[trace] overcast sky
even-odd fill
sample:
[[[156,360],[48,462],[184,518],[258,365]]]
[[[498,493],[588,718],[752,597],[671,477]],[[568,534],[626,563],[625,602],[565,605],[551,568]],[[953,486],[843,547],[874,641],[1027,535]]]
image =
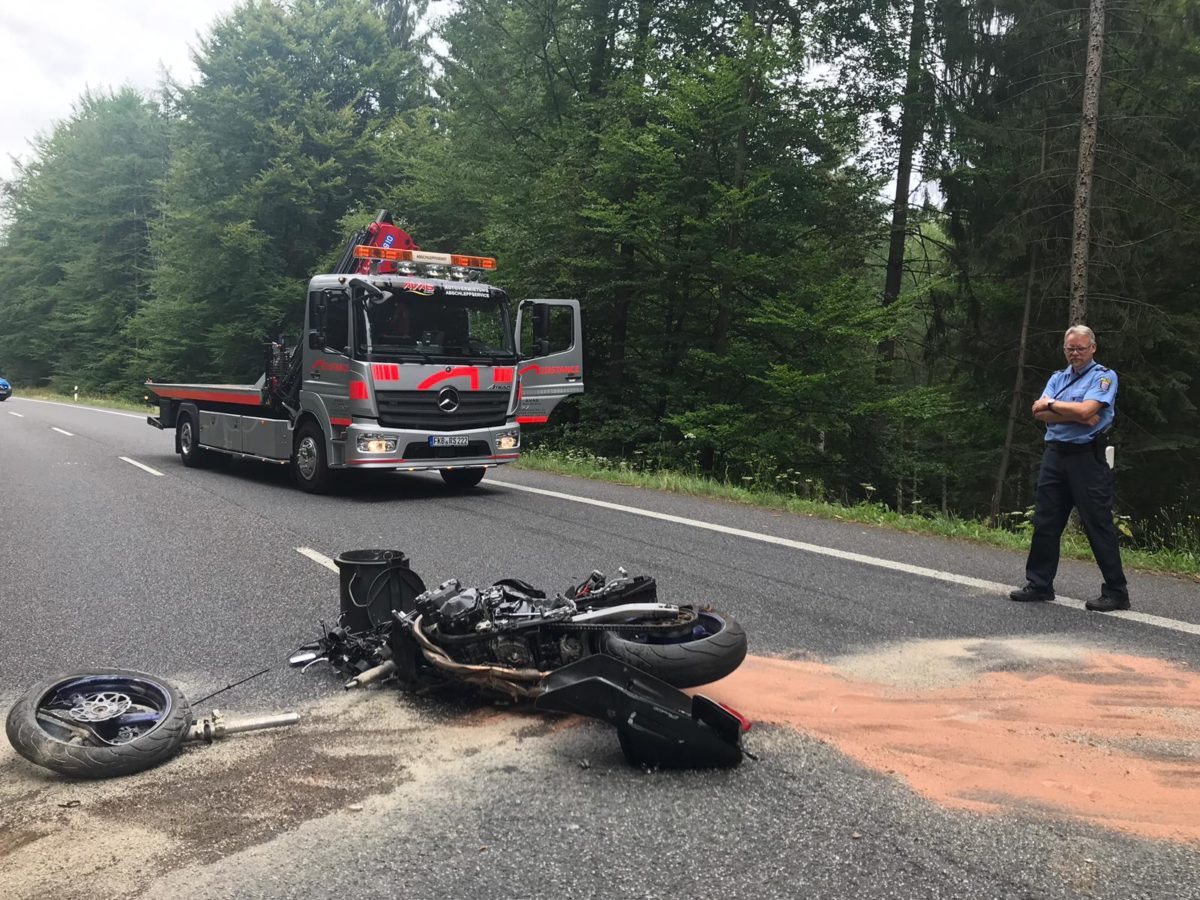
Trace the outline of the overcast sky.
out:
[[[11,156],[29,159],[29,142],[37,133],[49,134],[55,122],[70,117],[73,103],[87,90],[117,89],[127,84],[146,91],[154,91],[165,68],[178,81],[189,82],[196,76],[188,54],[200,34],[206,33],[214,19],[235,7],[238,0],[89,0],[0,0],[0,179],[12,175]]]
[[[54,123],[70,117],[73,103],[88,89],[99,91],[128,85],[153,93],[166,69],[178,82],[189,83],[197,76],[189,55],[199,35],[207,34],[215,19],[237,7],[239,0],[48,0],[0,0],[0,179],[12,176],[11,157],[30,158],[29,143],[38,134],[50,134]],[[433,0],[429,4],[429,17],[441,16],[454,7],[451,0]]]

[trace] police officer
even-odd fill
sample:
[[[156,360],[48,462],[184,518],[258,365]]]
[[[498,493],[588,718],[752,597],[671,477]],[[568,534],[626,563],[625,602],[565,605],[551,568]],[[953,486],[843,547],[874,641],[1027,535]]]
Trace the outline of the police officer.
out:
[[[1106,433],[1114,421],[1118,381],[1116,373],[1094,361],[1096,346],[1094,331],[1078,324],[1065,331],[1064,350],[1069,366],[1051,376],[1042,395],[1031,407],[1035,419],[1047,423],[1044,452],[1037,487],[1032,540],[1026,566],[1027,585],[1010,593],[1013,601],[1045,601],[1055,598],[1053,583],[1059,561],[1061,536],[1072,508],[1076,508],[1104,579],[1100,598],[1086,602],[1086,609],[1105,612],[1131,608],[1112,513],[1112,473],[1105,458]]]

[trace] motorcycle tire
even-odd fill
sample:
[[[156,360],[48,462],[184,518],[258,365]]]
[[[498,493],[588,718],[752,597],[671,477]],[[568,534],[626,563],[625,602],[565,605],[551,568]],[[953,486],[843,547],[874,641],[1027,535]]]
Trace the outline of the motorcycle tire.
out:
[[[130,670],[99,668],[51,677],[30,688],[16,702],[7,716],[6,732],[11,745],[25,759],[59,773],[78,778],[102,778],[122,776],[150,768],[173,756],[187,737],[192,721],[190,706],[180,690],[160,677]]]
[[[693,687],[713,682],[730,674],[741,664],[747,652],[746,633],[737,621],[714,611],[702,611],[695,629],[689,635],[664,639],[645,636],[630,637],[628,633],[602,632],[598,649],[630,665],[640,669],[678,688]]]

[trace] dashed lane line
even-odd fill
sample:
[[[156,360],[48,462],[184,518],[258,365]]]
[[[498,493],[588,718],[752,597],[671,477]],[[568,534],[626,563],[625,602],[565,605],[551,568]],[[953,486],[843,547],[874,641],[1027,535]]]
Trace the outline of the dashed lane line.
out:
[[[20,413],[13,411],[9,411],[9,414],[13,416],[20,417],[24,417],[24,415]]]
[[[299,553],[335,572],[339,571],[334,560],[308,547],[298,547],[294,549]]]
[[[161,477],[165,474],[147,465],[127,457],[122,456],[118,458],[128,463],[153,475]]]
[[[1013,587],[1009,585],[841,550],[699,520],[503,481],[492,480],[487,483],[493,486],[583,504],[775,545],[823,556],[840,559],[860,564],[975,588],[992,593],[1007,594]],[[1118,611],[1095,614],[1132,621],[1168,630],[1200,636],[1200,625],[1134,611]],[[1074,609],[1085,610],[1084,601],[1060,595],[1049,603]]]
[[[66,436],[74,436],[74,434],[70,432],[60,428],[52,426],[50,429]]]

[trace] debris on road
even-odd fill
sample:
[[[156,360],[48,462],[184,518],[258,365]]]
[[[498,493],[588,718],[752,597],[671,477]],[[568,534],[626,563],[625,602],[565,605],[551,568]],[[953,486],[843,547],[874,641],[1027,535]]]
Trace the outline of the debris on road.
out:
[[[155,766],[176,754],[185,741],[203,740],[210,743],[223,735],[294,724],[300,719],[296,713],[228,721],[215,709],[210,716],[194,722],[190,706],[179,688],[160,676],[129,670],[99,668],[51,677],[28,689],[10,709],[5,728],[11,745],[25,759],[56,772],[78,778],[107,778],[130,774]],[[63,806],[70,808],[80,802],[72,800]]]

